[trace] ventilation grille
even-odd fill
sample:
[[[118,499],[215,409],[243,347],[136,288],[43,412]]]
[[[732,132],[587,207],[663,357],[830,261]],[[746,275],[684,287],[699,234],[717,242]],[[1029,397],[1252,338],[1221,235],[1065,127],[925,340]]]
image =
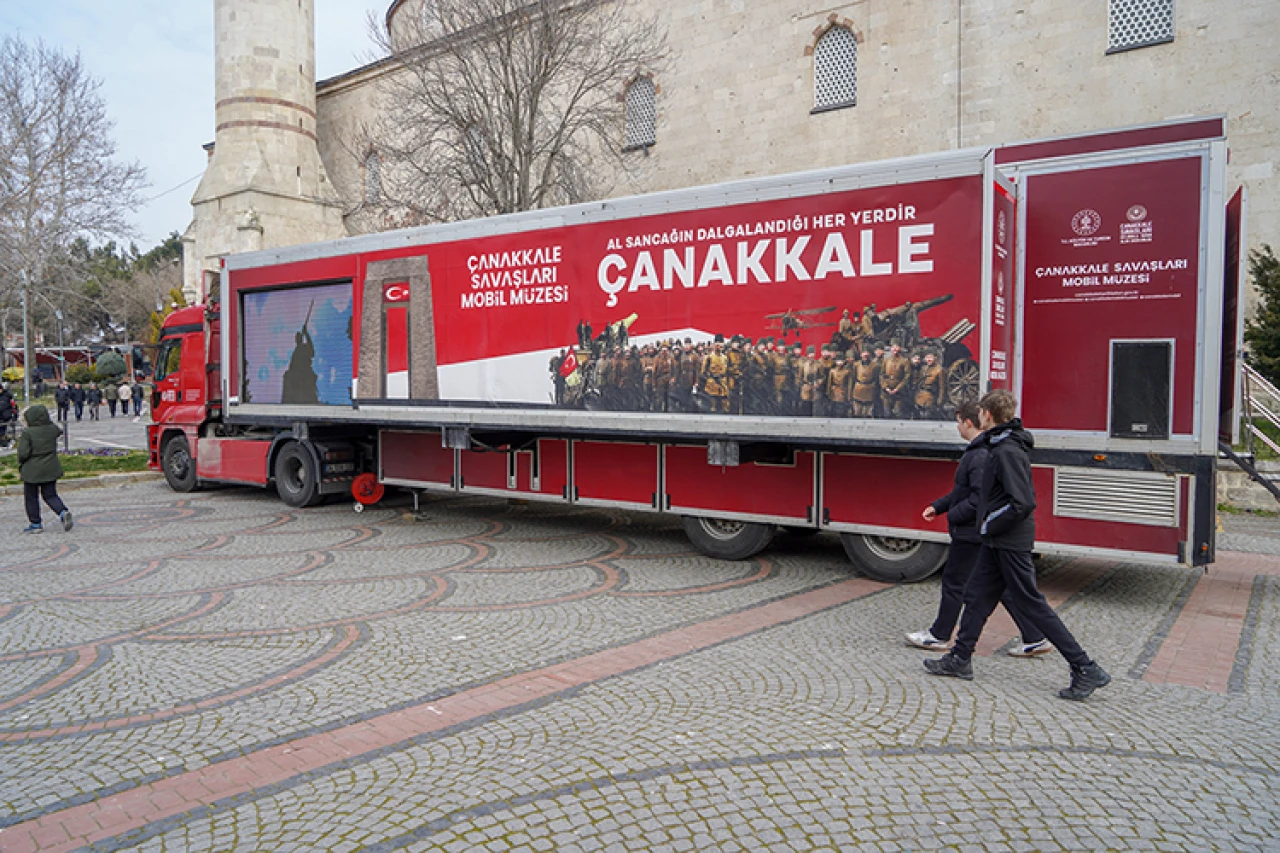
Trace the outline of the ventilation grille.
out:
[[[1179,489],[1177,477],[1140,472],[1123,472],[1083,469],[1058,468],[1054,482],[1054,514],[1060,516],[1176,528],[1178,524]]]
[[[1172,41],[1174,37],[1174,15],[1173,0],[1109,0],[1109,52],[1120,51]]]
[[[855,105],[857,93],[857,42],[855,34],[844,26],[834,26],[820,38],[814,50],[815,86],[815,109]]]
[[[656,87],[652,80],[647,78],[639,78],[627,87],[625,95],[625,148],[634,148],[649,146],[656,144]]]

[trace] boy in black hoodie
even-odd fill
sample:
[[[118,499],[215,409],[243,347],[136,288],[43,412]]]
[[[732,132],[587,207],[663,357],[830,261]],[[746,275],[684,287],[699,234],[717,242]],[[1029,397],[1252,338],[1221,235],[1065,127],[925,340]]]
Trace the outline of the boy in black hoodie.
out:
[[[978,509],[982,545],[964,596],[964,610],[953,650],[941,658],[923,662],[929,674],[972,680],[971,655],[988,618],[1005,593],[1027,621],[1039,628],[1071,665],[1071,685],[1058,692],[1061,698],[1080,701],[1111,682],[1110,676],[1086,654],[1037,588],[1031,553],[1035,538],[1034,511],[1036,503],[1028,452],[1035,444],[1016,416],[1017,401],[1012,393],[1000,389],[985,395],[978,404],[984,443],[990,454],[983,476]]]
[[[952,492],[928,504],[923,513],[924,520],[931,523],[942,513],[947,519],[951,542],[942,575],[941,599],[936,618],[929,629],[905,635],[908,645],[928,650],[945,651],[951,646],[951,638],[962,610],[965,588],[978,556],[982,541],[978,528],[978,506],[983,478],[989,455],[984,442],[977,402],[965,401],[956,410],[957,427],[962,438],[969,442],[957,468]],[[1002,601],[1019,629],[1021,642],[1008,652],[1011,656],[1029,658],[1051,653],[1054,648],[1039,630],[1021,615],[1007,592]]]

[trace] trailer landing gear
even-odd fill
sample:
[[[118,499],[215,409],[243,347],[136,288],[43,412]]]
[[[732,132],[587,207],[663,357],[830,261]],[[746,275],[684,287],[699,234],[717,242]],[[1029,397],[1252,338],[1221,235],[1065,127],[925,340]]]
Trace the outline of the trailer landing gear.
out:
[[[682,522],[686,534],[698,551],[708,556],[720,559],[733,560],[747,559],[765,548],[772,539],[777,529],[775,525],[769,524],[691,516],[683,516]]]
[[[946,559],[947,547],[942,544],[911,539],[851,533],[841,533],[841,541],[847,555],[859,571],[872,579],[889,583],[914,583],[929,577],[941,568]]]

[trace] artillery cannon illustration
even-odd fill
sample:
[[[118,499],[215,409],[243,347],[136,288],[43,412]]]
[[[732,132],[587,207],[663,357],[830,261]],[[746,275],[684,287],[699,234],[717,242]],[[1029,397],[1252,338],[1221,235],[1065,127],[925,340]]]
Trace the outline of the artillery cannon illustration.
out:
[[[923,337],[920,327],[919,313],[947,303],[954,298],[953,294],[945,294],[919,302],[909,302],[878,312],[873,305],[864,310],[864,319],[870,315],[873,332],[869,340],[864,340],[863,347],[896,343],[910,351],[934,351],[945,371],[945,392],[948,403],[957,404],[968,399],[978,399],[981,384],[979,367],[963,340],[976,328],[976,324],[966,318],[958,321],[944,334],[936,338]]]
[[[638,318],[638,314],[633,313],[623,319],[607,324],[598,336],[593,340],[592,351],[608,350],[619,346],[624,348],[628,346],[629,337],[628,333],[630,328]]]

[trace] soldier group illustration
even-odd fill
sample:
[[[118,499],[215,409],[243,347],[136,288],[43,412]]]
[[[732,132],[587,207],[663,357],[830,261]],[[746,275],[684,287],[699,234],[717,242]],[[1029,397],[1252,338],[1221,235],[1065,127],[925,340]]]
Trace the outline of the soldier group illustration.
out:
[[[978,370],[962,340],[975,326],[963,319],[941,338],[929,339],[921,336],[918,313],[952,299],[950,295],[878,312],[874,303],[859,311],[845,310],[837,323],[812,318],[836,308],[805,309],[768,316],[781,334],[754,339],[741,335],[716,335],[714,341],[669,340],[637,346],[628,342],[635,315],[610,324],[594,339],[589,325],[580,322],[578,346],[552,357],[550,365],[556,405],[603,410],[835,418],[950,419],[950,408],[978,393]],[[786,341],[789,334],[817,326],[835,326],[829,341],[820,345]]]

